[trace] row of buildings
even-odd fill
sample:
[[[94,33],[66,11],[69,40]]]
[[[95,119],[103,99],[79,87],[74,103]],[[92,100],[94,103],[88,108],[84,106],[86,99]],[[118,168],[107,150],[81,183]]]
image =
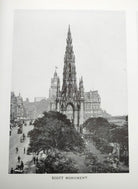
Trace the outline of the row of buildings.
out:
[[[10,114],[10,119],[12,124],[13,122],[25,119],[29,119],[33,120],[39,117],[41,117],[44,111],[49,111],[51,110],[56,111],[56,92],[52,81],[51,86],[49,92],[49,98],[41,97],[35,97],[34,101],[32,102],[31,103],[27,97],[26,100],[23,101],[23,99],[20,94],[16,96],[14,92],[11,92]],[[91,117],[109,117],[109,114],[108,114],[100,108],[100,97],[98,93],[98,91],[90,91],[84,93],[85,100],[85,104],[84,108],[85,108],[84,120],[86,120]],[[72,119],[72,108],[70,105],[68,108],[68,118],[71,119]],[[56,73],[54,73],[54,77],[52,79],[53,82],[53,79],[56,75]]]
[[[49,99],[48,99],[44,97],[35,97],[33,102],[30,102],[28,98],[25,99],[27,100],[23,100],[23,98],[20,94],[16,96],[14,92],[11,92],[10,112],[10,119],[11,123],[15,123],[19,121],[29,119],[29,120],[33,120],[41,116],[42,116],[43,112],[45,111],[49,111],[50,109],[50,103]]]
[[[18,96],[16,96],[14,92],[11,92],[11,96],[10,109],[10,119],[11,123],[14,123],[16,121],[23,120],[26,116],[26,112],[25,107],[23,102],[23,98],[21,97],[20,92]]]

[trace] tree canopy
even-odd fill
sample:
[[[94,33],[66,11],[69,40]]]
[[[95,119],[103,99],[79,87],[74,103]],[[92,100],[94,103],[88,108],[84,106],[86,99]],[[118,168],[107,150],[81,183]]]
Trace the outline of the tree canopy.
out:
[[[110,153],[108,152],[113,150],[111,148],[109,144],[110,143],[117,143],[119,144],[121,149],[122,149],[121,153],[124,153],[124,151],[128,151],[128,125],[127,121],[123,126],[114,125],[116,124],[111,124],[107,119],[98,117],[100,118],[91,118],[86,121],[83,125],[83,129],[84,128],[88,131],[93,134],[93,139],[96,143],[97,148],[103,152],[103,153],[105,152]]]
[[[66,151],[73,150],[79,151],[83,149],[84,148],[84,144],[83,140],[80,135],[76,130],[70,121],[70,120],[67,119],[66,116],[58,112],[55,112],[51,111],[49,112],[44,112],[44,116],[35,120],[34,124],[34,128],[33,130],[29,132],[30,139],[30,143],[28,151],[31,152],[38,152],[42,150],[47,150],[51,148],[55,148],[57,149]]]
[[[110,137],[110,126],[111,126],[109,122],[108,123],[107,119],[100,117],[96,118],[90,118],[84,122],[83,127],[84,128],[90,132],[91,133],[92,133],[99,138],[106,138],[106,139]]]

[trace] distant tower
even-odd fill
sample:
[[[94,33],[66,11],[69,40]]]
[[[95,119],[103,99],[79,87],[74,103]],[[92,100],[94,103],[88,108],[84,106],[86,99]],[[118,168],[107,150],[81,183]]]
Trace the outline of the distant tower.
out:
[[[51,86],[49,90],[50,105],[50,110],[54,110],[52,111],[56,110],[56,98],[59,92],[60,88],[60,80],[57,74],[56,70],[55,70],[53,78],[51,80]]]
[[[57,97],[57,101],[56,105],[57,111],[59,111],[63,113],[64,114],[66,114],[67,118],[71,120],[77,129],[80,129],[78,128],[79,124],[80,115],[81,109],[80,111],[81,105],[81,101],[80,97],[82,98],[82,103],[84,102],[83,93],[81,97],[80,92],[77,88],[76,73],[75,61],[75,57],[72,44],[72,39],[71,35],[70,26],[69,26],[67,35],[65,56],[64,57],[63,79],[62,89]],[[83,85],[83,81],[82,80],[81,87],[81,92],[84,93],[82,85]]]

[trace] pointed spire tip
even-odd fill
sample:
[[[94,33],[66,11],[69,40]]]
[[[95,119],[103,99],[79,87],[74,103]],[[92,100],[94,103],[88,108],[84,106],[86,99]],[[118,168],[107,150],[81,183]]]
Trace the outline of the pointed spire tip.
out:
[[[68,29],[68,33],[70,33],[70,25],[69,23]]]

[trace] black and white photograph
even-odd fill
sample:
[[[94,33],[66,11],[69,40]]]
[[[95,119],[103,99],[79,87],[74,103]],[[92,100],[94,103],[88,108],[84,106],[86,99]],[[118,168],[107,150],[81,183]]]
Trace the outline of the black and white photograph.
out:
[[[127,81],[127,60],[126,37],[126,11],[83,10],[22,10],[14,10],[14,17],[12,59],[12,71],[10,101],[9,147],[9,159],[8,174],[30,174],[89,173],[93,174],[98,173],[129,173],[129,153],[128,112]]]

